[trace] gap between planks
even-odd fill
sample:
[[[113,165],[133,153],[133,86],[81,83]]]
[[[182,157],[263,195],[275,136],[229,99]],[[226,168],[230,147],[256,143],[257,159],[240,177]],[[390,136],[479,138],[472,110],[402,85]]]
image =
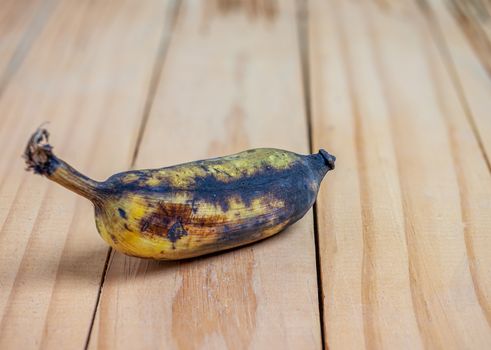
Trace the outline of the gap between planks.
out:
[[[313,132],[312,108],[311,81],[309,63],[310,59],[309,54],[309,35],[308,31],[309,23],[309,13],[308,0],[296,0],[297,12],[297,27],[298,45],[300,58],[302,78],[305,111],[308,135],[307,135],[310,153],[313,154],[315,151],[314,147]],[[322,277],[322,268],[320,252],[319,237],[318,207],[317,202],[312,206],[314,238],[316,265],[317,283],[319,318],[321,342],[322,349],[325,349],[327,343],[325,338],[324,323],[324,295]]]

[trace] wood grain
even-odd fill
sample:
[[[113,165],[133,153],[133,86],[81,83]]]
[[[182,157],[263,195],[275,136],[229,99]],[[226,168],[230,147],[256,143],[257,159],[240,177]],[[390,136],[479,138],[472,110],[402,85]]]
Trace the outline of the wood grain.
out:
[[[25,173],[21,153],[30,134],[43,121],[49,120],[53,144],[58,155],[96,179],[102,179],[129,166],[143,112],[154,62],[165,24],[166,5],[158,1],[149,1],[142,5],[129,1],[90,2],[86,1],[64,1],[53,9],[42,29],[31,20],[19,19],[25,23],[25,34],[33,24],[39,31],[30,41],[30,49],[22,51],[24,56],[3,91],[0,102],[1,146],[7,156],[1,158],[0,260],[0,349],[60,348],[82,348],[86,342],[99,290],[99,284],[108,248],[97,235],[90,204],[45,179]],[[11,16],[24,16],[24,12],[17,9]],[[21,8],[29,2],[18,2]]]
[[[207,157],[224,155],[245,149],[264,146],[277,147],[308,153],[308,142],[301,82],[301,69],[297,38],[296,10],[293,1],[236,2],[215,1],[209,2],[185,1],[182,5],[167,56],[158,89],[136,162],[137,168],[158,167]],[[321,347],[312,216],[310,212],[305,218],[281,234],[258,244],[220,254],[182,262],[155,262],[136,259],[114,254],[110,262],[89,348],[138,348],[221,349],[272,348],[313,349]]]
[[[435,44],[430,28],[414,3],[403,1],[379,4],[356,1],[332,1],[326,3],[311,1],[309,35],[314,146],[327,145],[339,159],[330,187],[324,187],[318,201],[319,237],[324,300],[324,328],[328,348],[487,348],[491,343],[491,329],[488,321],[489,305],[489,253],[491,238],[485,233],[489,226],[490,176],[443,57]]]
[[[42,30],[47,20],[51,14],[56,4],[55,0],[43,3],[27,0],[25,1],[4,1],[2,4],[2,10],[0,13],[0,32],[2,36],[0,47],[0,98],[21,65],[32,44]],[[19,152],[15,152],[16,142],[5,142],[2,149],[4,155],[0,160],[0,186],[3,186],[6,177],[9,173],[10,165],[14,158],[18,158]],[[15,130],[19,120],[12,114],[3,113],[0,119],[0,135],[5,137]],[[3,200],[0,204],[0,223],[4,220],[5,214],[9,207],[10,202]]]
[[[1,5],[3,10],[0,13],[0,31],[1,35],[0,54],[0,95],[21,65],[32,44],[42,31],[47,20],[50,16],[57,4],[55,0],[46,1],[24,0],[20,1],[16,0],[4,0]]]
[[[491,106],[491,7],[489,2],[452,0],[453,1],[429,0],[422,7],[422,11],[425,15],[435,38],[438,42],[446,60],[447,66],[469,119],[473,125],[487,159],[489,169],[491,170],[491,120],[489,113]]]
[[[467,252],[471,260],[470,267],[476,295],[489,325],[491,328],[491,257],[489,253],[491,249],[491,240],[488,234],[491,222],[490,210],[491,186],[489,172],[489,155],[487,147],[485,151],[488,158],[488,170],[481,162],[482,157],[478,152],[468,129],[464,129],[457,122],[455,108],[451,101],[446,101],[446,108],[445,112],[449,117],[448,131],[453,151],[455,164],[462,164],[456,168],[460,190],[460,196],[464,226],[465,240]],[[462,79],[453,81],[458,92],[461,87],[465,95],[463,101],[464,106],[471,106],[471,117],[477,121],[478,133],[484,138],[481,139],[488,143],[486,127],[483,123],[490,118],[484,118],[484,104],[489,103],[482,94],[478,100],[471,89],[481,88],[468,84],[472,81],[468,74],[469,67],[464,65],[462,61],[446,61],[450,66],[449,71],[457,70]],[[456,34],[443,8],[435,6],[435,11],[429,14],[428,19],[442,22],[448,29],[448,33]],[[455,36],[440,36],[436,34],[436,40],[444,40],[441,45],[447,45],[452,56],[455,51],[455,46],[451,39]],[[463,50],[463,55],[470,55],[469,51]],[[488,89],[483,92],[491,96],[489,89]],[[491,81],[488,74],[487,86]],[[483,80],[481,87],[486,87]],[[464,108],[465,113],[470,111]],[[479,77],[484,78],[485,73]]]

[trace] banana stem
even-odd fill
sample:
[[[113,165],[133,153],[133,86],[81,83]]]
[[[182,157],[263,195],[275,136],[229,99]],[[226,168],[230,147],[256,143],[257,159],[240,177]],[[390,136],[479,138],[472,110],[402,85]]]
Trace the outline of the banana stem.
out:
[[[68,164],[54,155],[52,151],[53,147],[48,143],[49,135],[47,130],[40,127],[36,131],[30,138],[23,156],[26,162],[27,166],[26,170],[31,170],[35,173],[45,176],[49,179],[82,196],[94,202],[100,198],[100,189],[101,183],[93,180],[80,173]]]
[[[319,152],[324,159],[325,163],[328,167],[329,168],[328,171],[331,170],[333,170],[335,167],[336,156],[330,154],[326,151],[324,149],[320,149]]]

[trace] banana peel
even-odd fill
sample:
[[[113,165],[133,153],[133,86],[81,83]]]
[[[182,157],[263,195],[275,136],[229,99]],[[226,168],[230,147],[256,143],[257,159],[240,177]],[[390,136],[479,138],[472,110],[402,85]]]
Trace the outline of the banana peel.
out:
[[[127,255],[162,260],[173,260],[194,257],[240,246],[272,236],[302,218],[315,202],[320,184],[327,172],[333,169],[336,158],[322,149],[316,154],[302,155],[280,149],[266,148],[253,149],[224,157],[201,160],[157,169],[133,170],[115,174],[103,182],[94,181],[82,174],[54,155],[52,146],[48,143],[49,133],[45,128],[39,128],[30,138],[24,153],[27,169],[43,176],[90,200],[94,204],[96,226],[102,238],[114,249]]]

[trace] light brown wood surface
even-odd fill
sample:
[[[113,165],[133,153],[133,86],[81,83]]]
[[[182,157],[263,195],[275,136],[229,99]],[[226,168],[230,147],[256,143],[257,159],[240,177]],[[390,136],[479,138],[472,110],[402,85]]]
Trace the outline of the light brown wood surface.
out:
[[[491,106],[489,5],[479,1],[244,0],[120,1],[3,0],[0,4],[0,268],[0,349],[363,349],[487,349],[491,347],[491,120],[489,113]],[[306,154],[324,148],[337,156],[336,170],[326,175],[315,209],[283,233],[263,242],[220,254],[178,262],[156,262],[127,257],[110,250],[98,236],[90,203],[44,179],[24,172],[20,156],[30,133],[47,120],[56,154],[98,181],[125,169],[158,167],[260,147],[279,147]]]

